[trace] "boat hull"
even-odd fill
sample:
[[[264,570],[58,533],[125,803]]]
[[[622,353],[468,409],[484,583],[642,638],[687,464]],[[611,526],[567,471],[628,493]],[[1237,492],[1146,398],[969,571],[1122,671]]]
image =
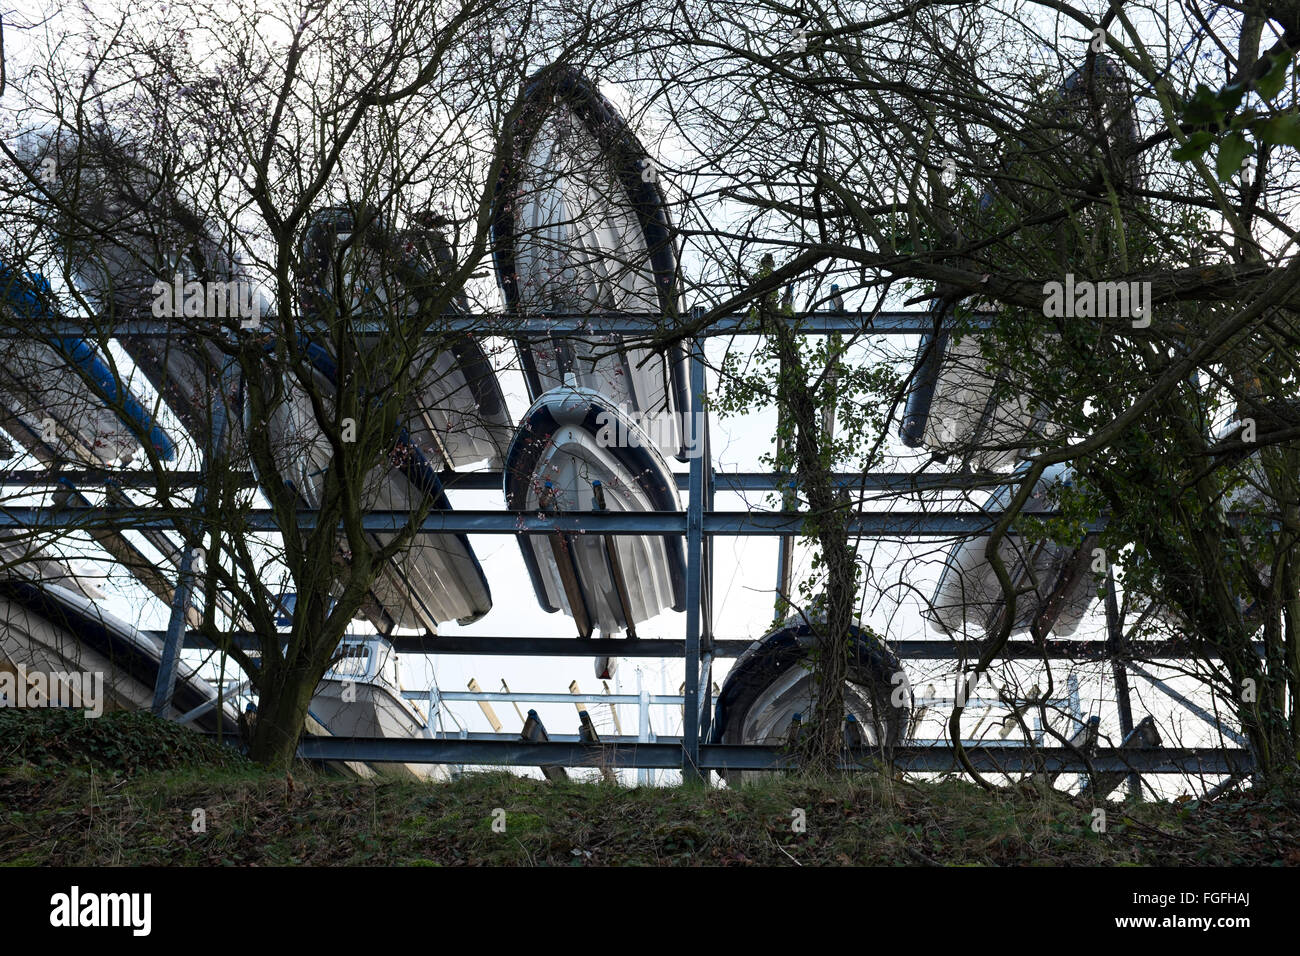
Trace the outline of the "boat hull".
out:
[[[1031,543],[1020,537],[1007,536],[998,551],[1018,592],[1013,630],[1029,630],[1038,638],[1051,633],[1060,638],[1074,634],[1097,596],[1098,580],[1092,570],[1094,537],[1087,535],[1077,547],[1062,546],[1049,540]],[[962,636],[971,631],[994,633],[1000,625],[1006,612],[1004,593],[993,568],[984,555],[990,538],[980,535],[958,541],[949,552],[930,604],[922,613],[936,630],[951,636]],[[1021,512],[1029,516],[1056,508],[1061,490],[1071,484],[1074,474],[1063,464],[1047,468]],[[1012,488],[1004,485],[991,495],[984,508],[993,514],[1002,511],[1012,499]]]
[[[419,629],[435,634],[438,622],[455,621],[467,624],[485,615],[491,606],[490,587],[466,535],[416,535],[408,548],[379,568],[362,611],[383,634],[396,628]],[[280,476],[300,498],[304,508],[317,508],[322,504],[326,475],[332,459],[332,449],[317,423],[309,394],[302,387],[287,379],[279,384],[280,398],[266,421]],[[420,509],[451,510],[437,473],[410,437],[403,435],[387,462],[374,468],[366,478],[362,490],[363,510],[414,511]],[[316,346],[308,346],[313,359],[314,389],[326,397],[333,392],[334,366],[326,354]],[[374,548],[384,547],[397,535],[372,532],[367,536]],[[347,549],[346,540],[340,537],[340,548]]]
[[[549,509],[567,513],[596,511],[594,482],[599,482],[608,511],[680,511],[675,479],[649,439],[604,396],[590,389],[569,387],[546,392],[530,408],[506,459],[505,492],[509,508],[527,511]],[[562,536],[520,535],[520,545],[540,606],[548,612],[563,611],[576,620],[584,619],[610,637],[667,609],[685,609],[685,569],[682,543],[679,537],[648,535],[569,535]],[[567,559],[572,562],[581,604],[576,610],[563,580],[561,564]],[[625,606],[606,543],[613,542],[627,597]]]
[[[20,666],[30,671],[103,674],[104,710],[142,710],[151,708],[162,652],[150,638],[96,607],[87,597],[55,584],[40,585],[12,577],[0,580],[0,658],[5,669],[14,670]],[[172,707],[167,716],[173,719],[216,698],[217,691],[182,663],[178,668]],[[234,711],[228,704],[223,711],[214,707],[193,723],[204,730],[222,729],[233,740],[239,736]]]
[[[665,198],[654,171],[654,163],[619,114],[589,82],[572,70],[547,68],[525,83],[519,115],[505,148],[517,160],[509,164],[495,188],[493,228],[494,256],[499,282],[511,313],[532,316],[549,313],[652,313],[671,323],[680,313],[677,280],[678,267]],[[565,383],[570,374],[577,385],[598,391],[626,413],[655,423],[653,430],[665,451],[685,460],[689,435],[680,415],[688,407],[684,352],[677,346],[662,355],[629,343],[619,336],[592,337],[557,335],[519,338],[520,361],[532,400]]]
[[[172,460],[176,451],[170,438],[153,421],[141,396],[128,385],[120,371],[87,339],[57,337],[44,341],[35,338],[6,340],[0,348],[0,421],[13,438],[30,450],[36,444],[52,451],[56,457],[104,467],[128,463],[142,448],[145,440],[161,460]],[[4,305],[16,321],[39,323],[58,319],[48,281],[38,274],[19,275],[0,263],[0,282]]]
[[[711,743],[789,745],[797,714],[807,723],[816,707],[811,659],[816,641],[816,628],[807,622],[788,621],[751,645],[737,660],[724,681],[716,701],[711,734]],[[910,732],[912,697],[898,660],[883,642],[869,631],[854,624],[851,630],[851,650],[845,690],[846,712],[861,731],[853,746],[886,749],[902,743]],[[730,771],[721,774],[731,785],[762,777],[758,772]]]
[[[900,436],[905,447],[925,448],[942,457],[957,457],[977,470],[995,471],[1012,465],[1060,433],[1046,418],[1043,410],[1051,396],[1032,396],[1006,384],[1015,380],[1016,368],[981,355],[978,335],[955,336],[952,300],[936,297],[929,306],[936,331],[920,338],[912,383],[907,395]],[[1132,158],[1138,137],[1133,96],[1119,64],[1105,55],[1094,57],[1090,68],[1076,69],[1060,86],[1060,99],[1047,124],[1053,129],[1093,128],[1092,110],[1099,106],[1102,115],[1096,125],[1105,127],[1110,147],[1128,162],[1119,172],[1135,190],[1141,183],[1140,169]],[[1059,152],[1087,154],[1092,151],[1087,143],[1059,143]],[[977,204],[982,214],[992,207],[998,195],[990,186]],[[966,302],[977,312],[990,310],[973,299]],[[1044,333],[1045,341],[1054,341],[1054,336]]]
[[[375,211],[337,207],[316,212],[303,240],[302,255],[306,279],[300,295],[310,315],[379,313],[389,322],[409,318],[414,326],[420,314],[438,308],[447,316],[464,315],[468,309],[464,295],[449,296],[442,276],[456,265],[439,220],[392,234]],[[419,343],[406,366],[417,379],[403,411],[402,425],[422,452],[450,470],[485,461],[488,468],[499,469],[513,432],[513,423],[495,370],[481,343],[469,334],[442,334]]]

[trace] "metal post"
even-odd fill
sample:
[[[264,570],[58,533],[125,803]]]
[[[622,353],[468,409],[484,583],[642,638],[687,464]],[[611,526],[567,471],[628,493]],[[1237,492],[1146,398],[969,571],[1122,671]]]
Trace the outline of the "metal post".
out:
[[[171,611],[154,690],[152,714],[165,717],[172,704],[180,655],[193,585],[193,548],[184,547],[177,584],[171,603]],[[225,440],[226,420],[225,398],[229,381],[229,359],[222,369],[219,380],[220,397],[212,403],[212,422],[202,461],[202,473],[206,476]],[[201,481],[195,492],[194,513],[201,514],[206,495],[206,481]]]
[[[704,779],[699,769],[701,595],[704,492],[703,436],[693,435],[695,452],[690,461],[686,546],[686,629],[682,771],[684,783],[702,783]],[[691,427],[695,429],[700,418],[705,379],[702,349],[698,340],[692,343],[690,353]]]
[[[644,688],[642,670],[638,666],[637,671],[638,715],[638,741],[642,743],[650,743],[652,739],[650,729],[649,700],[649,692]],[[649,785],[649,770],[643,767],[637,769],[637,782],[639,786]]]
[[[1108,565],[1105,605],[1108,633],[1107,641],[1114,676],[1120,725],[1123,739],[1128,739],[1134,728],[1126,667],[1120,656],[1123,649],[1123,634],[1116,593],[1113,567]],[[1141,781],[1138,773],[1134,771],[1128,775],[1128,787],[1130,796],[1134,799],[1141,799]]]
[[[1070,735],[1071,739],[1085,726],[1083,718],[1079,688],[1078,675],[1071,671],[1067,676],[1067,695],[1069,710],[1071,718]],[[1078,786],[1082,789],[1087,783],[1086,774],[1079,774],[1077,780]]]

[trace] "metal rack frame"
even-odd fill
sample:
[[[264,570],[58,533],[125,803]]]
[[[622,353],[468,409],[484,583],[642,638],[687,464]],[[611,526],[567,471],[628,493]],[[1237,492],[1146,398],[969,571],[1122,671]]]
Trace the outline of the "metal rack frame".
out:
[[[557,656],[681,657],[685,670],[683,734],[648,744],[622,738],[593,745],[572,740],[529,743],[480,734],[444,739],[306,737],[299,754],[307,759],[415,763],[599,766],[680,769],[686,782],[702,782],[712,770],[787,768],[791,757],[781,747],[707,744],[711,707],[700,686],[708,687],[714,659],[738,656],[752,640],[715,640],[712,616],[713,538],[717,536],[786,536],[800,533],[806,513],[714,510],[716,491],[774,491],[790,476],[756,472],[727,474],[714,472],[705,396],[704,338],[759,333],[745,313],[716,317],[703,326],[704,311],[691,312],[689,366],[691,427],[704,427],[687,473],[677,475],[679,489],[688,493],[685,512],[559,514],[494,510],[435,512],[422,521],[419,533],[526,534],[576,533],[681,535],[685,537],[687,596],[683,639],[579,639],[527,636],[391,637],[398,653]],[[523,319],[499,315],[448,316],[438,328],[508,338],[523,335],[666,335],[661,316],[580,314]],[[1094,771],[1130,773],[1247,774],[1254,758],[1245,747],[1162,748],[1097,750],[1089,761]],[[861,511],[848,521],[853,536],[885,538],[954,537],[988,533],[998,515],[980,511]],[[932,315],[918,311],[811,313],[800,319],[800,334],[913,335],[936,331]],[[999,742],[966,747],[968,759],[982,772],[1079,772],[1088,768],[1072,749]],[[838,474],[834,479],[846,487],[884,494],[980,488],[1009,480],[1007,475],[868,472]],[[168,628],[161,634],[163,654],[154,711],[166,712],[181,649],[212,646],[184,628],[190,572],[182,563]],[[1009,642],[1004,658],[1109,661],[1123,675],[1127,651],[1110,640],[1016,641]],[[0,528],[54,529],[111,524],[115,516],[109,509],[19,507],[0,510]],[[0,485],[28,487],[67,482],[88,486],[111,480],[124,487],[148,488],[153,476],[88,468],[74,471],[15,470],[0,474]],[[896,769],[922,772],[958,771],[955,748],[936,740],[894,748],[889,757]],[[962,660],[977,652],[977,641],[922,640],[891,643],[901,660]],[[501,473],[477,472],[445,475],[447,490],[500,489]],[[114,335],[174,336],[175,328],[159,320],[114,322]],[[408,514],[372,511],[363,518],[367,531],[393,531],[408,525]],[[1142,647],[1141,659],[1178,659],[1192,656],[1183,642],[1165,641]],[[175,529],[180,518],[131,515],[130,530]],[[57,321],[34,331],[44,335],[86,334],[82,324]],[[169,473],[173,487],[203,487],[203,470]],[[253,530],[278,531],[269,509],[256,509],[248,516]],[[845,751],[845,768],[872,766],[880,754]],[[232,643],[256,647],[255,635],[231,633]],[[303,511],[298,526],[314,527],[314,513]],[[358,334],[380,334],[382,327],[359,325]],[[1109,601],[1107,611],[1112,634],[1118,624]]]

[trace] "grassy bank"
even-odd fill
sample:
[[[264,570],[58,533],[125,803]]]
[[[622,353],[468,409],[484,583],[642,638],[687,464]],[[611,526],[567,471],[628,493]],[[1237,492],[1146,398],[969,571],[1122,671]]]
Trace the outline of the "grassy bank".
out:
[[[68,713],[0,711],[0,863],[24,865],[180,864],[185,865],[311,864],[508,865],[871,865],[1239,865],[1300,864],[1300,804],[1293,792],[1245,793],[1213,803],[1107,805],[1106,833],[1092,832],[1092,803],[1027,787],[987,793],[966,782],[911,783],[866,776],[815,781],[781,777],[744,789],[627,789],[601,784],[549,784],[501,773],[476,774],[449,784],[378,783],[344,780],[301,767],[288,776],[265,773],[229,750],[141,713],[86,720]],[[796,832],[794,810],[806,817],[806,832]],[[196,809],[201,810],[206,830],[195,832]],[[505,832],[493,831],[493,819],[505,819]]]

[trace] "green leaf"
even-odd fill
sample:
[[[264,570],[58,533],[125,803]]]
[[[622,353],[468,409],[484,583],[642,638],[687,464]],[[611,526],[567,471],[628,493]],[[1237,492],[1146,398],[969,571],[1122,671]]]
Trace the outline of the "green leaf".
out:
[[[1262,97],[1271,101],[1281,90],[1285,82],[1292,60],[1292,56],[1286,53],[1274,57],[1273,62],[1265,74],[1255,81],[1255,87]]]
[[[1288,114],[1257,122],[1254,128],[1255,135],[1260,141],[1275,145],[1284,145],[1300,148],[1300,115],[1294,114]]]
[[[1183,114],[1183,122],[1194,125],[1217,126],[1221,121],[1223,110],[1217,94],[1204,84],[1198,84],[1194,93],[1188,102]]]
[[[1213,142],[1213,134],[1207,131],[1198,131],[1189,136],[1186,144],[1176,147],[1172,152],[1173,159],[1179,162],[1185,162],[1201,157]]]
[[[1243,160],[1250,151],[1250,145],[1243,134],[1239,132],[1234,132],[1223,139],[1220,145],[1216,162],[1216,174],[1220,182],[1226,182],[1240,170]]]

